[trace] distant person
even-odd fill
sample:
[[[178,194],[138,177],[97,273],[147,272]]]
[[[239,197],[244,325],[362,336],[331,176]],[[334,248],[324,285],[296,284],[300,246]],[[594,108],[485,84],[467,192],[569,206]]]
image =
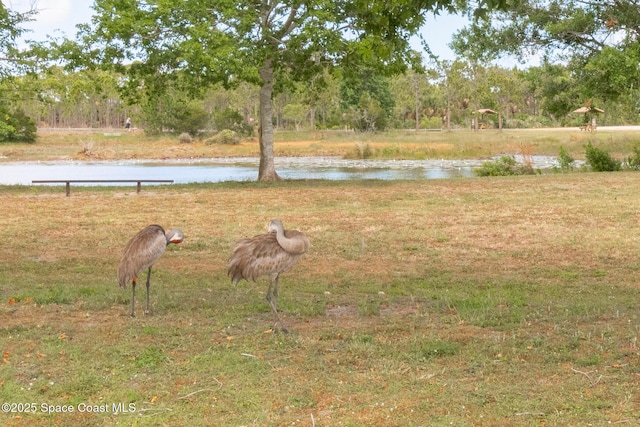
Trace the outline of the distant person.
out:
[[[131,119],[129,118],[127,118],[125,124],[125,128],[128,132],[129,131],[131,130]]]

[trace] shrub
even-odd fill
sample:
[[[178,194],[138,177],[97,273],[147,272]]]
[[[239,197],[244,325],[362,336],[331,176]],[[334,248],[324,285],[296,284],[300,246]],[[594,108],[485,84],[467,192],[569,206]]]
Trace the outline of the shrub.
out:
[[[420,121],[420,128],[425,129],[441,129],[443,126],[443,122],[441,117],[428,117],[424,116]]]
[[[517,175],[534,174],[533,168],[529,165],[518,165],[514,157],[510,156],[503,156],[494,161],[484,162],[482,166],[474,171],[477,176],[508,176]]]
[[[15,110],[10,114],[0,108],[0,115],[4,115],[4,120],[0,119],[0,142],[6,141],[13,142],[35,142],[37,133],[37,128],[34,120],[26,115],[24,111],[20,109]]]
[[[640,170],[640,144],[636,143],[632,148],[633,154],[629,156],[626,160],[626,167],[630,169],[639,170]]]
[[[172,129],[176,133],[188,133],[193,136],[195,136],[203,129],[207,128],[208,118],[208,114],[201,105],[194,103],[189,104],[177,103],[167,114],[166,122],[165,124],[167,128]]]
[[[192,138],[190,134],[186,132],[184,132],[179,135],[179,139],[180,143],[190,143],[192,142]]]
[[[620,171],[622,166],[621,162],[612,158],[608,152],[602,149],[595,147],[589,142],[587,146],[585,155],[586,159],[586,163],[590,166],[592,170],[597,172]]]
[[[360,159],[367,159],[373,157],[375,153],[375,150],[367,143],[357,142],[354,150],[354,154],[355,158]]]
[[[221,131],[226,130],[231,130],[242,136],[251,136],[253,132],[252,126],[244,122],[242,115],[237,111],[230,108],[226,108],[219,111],[214,114],[214,123],[217,129]]]
[[[354,129],[361,132],[375,132],[384,130],[387,126],[388,114],[381,105],[380,101],[372,97],[368,94],[363,94],[357,106],[353,106],[350,110],[349,119]]]
[[[558,157],[558,161],[560,166],[561,171],[567,171],[572,169],[573,168],[573,164],[575,160],[570,155],[563,146],[560,146]]]
[[[216,144],[221,144],[236,145],[240,143],[240,138],[236,132],[228,129],[224,129],[219,132],[215,135],[207,140],[206,143],[207,145]]]

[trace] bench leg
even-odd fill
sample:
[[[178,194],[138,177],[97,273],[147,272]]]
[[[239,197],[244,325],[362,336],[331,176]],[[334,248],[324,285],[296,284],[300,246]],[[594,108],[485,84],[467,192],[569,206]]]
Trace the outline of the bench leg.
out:
[[[70,182],[66,182],[66,196],[69,197],[70,195]]]
[[[140,193],[141,189],[141,183],[139,180],[137,183],[137,193]]]

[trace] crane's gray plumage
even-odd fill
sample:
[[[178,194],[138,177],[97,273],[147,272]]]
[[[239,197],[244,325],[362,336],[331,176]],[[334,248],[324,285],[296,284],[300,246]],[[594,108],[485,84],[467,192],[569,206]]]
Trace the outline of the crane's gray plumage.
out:
[[[301,256],[310,248],[309,239],[301,232],[294,230],[285,230],[281,221],[274,218],[269,224],[268,233],[242,239],[237,242],[229,259],[228,274],[231,278],[233,283],[237,284],[241,279],[256,281],[260,276],[268,275],[270,280],[266,298],[270,305],[274,314],[276,324],[280,324],[283,332],[288,332],[279,317],[277,310],[278,284],[279,275],[293,267]],[[273,299],[270,293],[273,286]]]
[[[146,269],[148,269],[146,285],[147,291],[147,298],[145,314],[149,314],[149,293],[151,270],[153,265],[162,255],[165,251],[168,244],[173,243],[177,244],[182,242],[184,238],[183,232],[179,229],[175,228],[165,232],[161,226],[153,224],[146,227],[139,232],[129,241],[125,247],[123,255],[118,268],[118,279],[120,287],[123,288],[130,282],[132,283],[132,297],[131,316],[135,318],[135,288],[139,274]]]

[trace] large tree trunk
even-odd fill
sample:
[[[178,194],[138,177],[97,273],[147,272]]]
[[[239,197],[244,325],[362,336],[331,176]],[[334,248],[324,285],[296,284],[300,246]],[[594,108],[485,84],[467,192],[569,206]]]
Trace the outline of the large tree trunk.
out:
[[[267,58],[259,72],[262,82],[259,95],[260,113],[259,133],[260,157],[258,181],[273,181],[281,179],[275,171],[273,141],[274,143],[273,126],[272,98],[273,88],[273,64],[271,59]]]

